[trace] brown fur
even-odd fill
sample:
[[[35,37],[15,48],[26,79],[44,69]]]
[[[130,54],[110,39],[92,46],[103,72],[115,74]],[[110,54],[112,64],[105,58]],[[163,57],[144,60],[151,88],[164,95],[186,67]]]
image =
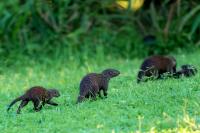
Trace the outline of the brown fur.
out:
[[[53,89],[46,89],[42,87],[38,86],[34,86],[36,87],[33,87],[28,90],[21,96],[12,101],[8,107],[7,111],[9,111],[12,105],[13,106],[16,102],[21,101],[21,103],[18,108],[17,113],[19,114],[22,108],[26,106],[30,100],[31,102],[32,100],[32,102],[34,106],[34,110],[36,111],[40,111],[45,104],[49,104],[55,106],[59,105],[58,104],[51,101],[52,98],[55,97],[59,97],[60,95],[58,91],[59,90]]]
[[[121,73],[117,70],[113,69],[107,69],[100,73],[101,74],[95,73],[91,73],[87,75],[81,80],[80,87],[80,92],[77,101],[77,103],[81,102],[86,98],[93,97],[91,98],[96,99],[96,94],[98,94],[100,98],[101,96],[101,95],[100,91],[102,90],[105,97],[107,96],[108,84],[110,79],[119,75]]]
[[[157,78],[155,79],[161,78],[162,74],[166,73],[173,74],[176,72],[176,61],[174,57],[165,56],[161,56],[157,55],[156,56],[152,56],[144,60],[141,66],[138,74],[137,80],[138,84],[140,81],[144,81],[144,77],[150,77]]]

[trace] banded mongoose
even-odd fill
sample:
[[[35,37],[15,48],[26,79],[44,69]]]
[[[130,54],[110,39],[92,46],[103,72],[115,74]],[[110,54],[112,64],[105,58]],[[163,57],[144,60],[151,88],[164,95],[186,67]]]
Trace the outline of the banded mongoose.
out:
[[[187,65],[182,65],[181,68],[181,70],[177,71],[175,75],[176,78],[180,78],[181,76],[190,77],[196,75],[197,71],[198,72],[196,68],[192,65],[191,65],[185,64]]]
[[[167,73],[171,74],[173,75],[176,71],[176,60],[175,58],[171,56],[166,56],[156,55],[154,56],[148,57],[148,58],[144,60],[142,64],[138,73],[137,79],[137,83],[141,82],[142,81],[147,81],[143,79],[146,77],[152,77],[156,79],[158,79],[162,77],[162,74]]]
[[[49,104],[55,106],[59,105],[58,104],[50,100],[54,97],[59,97],[60,95],[59,91],[55,89],[46,89],[40,86],[36,86],[34,87],[33,87],[29,89],[21,96],[12,101],[8,107],[7,110],[8,111],[10,110],[11,106],[13,106],[16,102],[21,101],[21,102],[17,110],[17,114],[19,114],[22,108],[26,106],[27,105],[29,101],[33,101],[32,102],[34,106],[34,110],[36,111],[40,111],[45,104]]]
[[[102,90],[105,97],[107,97],[108,84],[109,84],[110,79],[119,75],[121,73],[117,70],[113,69],[107,69],[100,73],[101,74],[96,73],[92,73],[88,74],[84,77],[83,78],[80,83],[80,90],[79,95],[77,99],[77,103],[79,103],[83,101],[86,98],[93,97],[91,98],[96,99],[96,94],[98,94],[100,98],[101,97],[101,93],[100,91]]]

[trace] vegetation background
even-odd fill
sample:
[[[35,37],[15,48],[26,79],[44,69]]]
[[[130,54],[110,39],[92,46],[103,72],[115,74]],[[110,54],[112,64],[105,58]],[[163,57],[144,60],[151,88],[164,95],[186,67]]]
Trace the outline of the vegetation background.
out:
[[[145,0],[142,7],[138,11],[133,11],[130,7],[125,9],[116,4],[116,0],[58,0],[7,0],[0,2],[0,81],[2,102],[1,107],[1,131],[8,132],[26,131],[31,129],[34,132],[39,132],[78,131],[82,132],[89,131],[93,132],[138,131],[161,131],[165,132],[172,131],[198,131],[200,120],[199,116],[200,112],[199,107],[200,88],[198,84],[199,80],[199,75],[190,79],[184,79],[179,81],[173,80],[150,82],[141,86],[135,86],[135,80],[140,63],[144,57],[154,54],[171,54],[176,57],[179,65],[189,63],[200,66],[198,61],[199,55],[200,37],[200,0]],[[56,108],[48,108],[40,113],[33,113],[30,106],[22,110],[22,115],[16,116],[13,109],[10,114],[5,113],[6,106],[13,98],[21,94],[26,89],[35,85],[41,85],[45,87],[59,87],[63,95],[59,100],[62,105]],[[122,72],[121,77],[114,79],[109,89],[110,93],[108,100],[99,100],[96,102],[87,102],[79,106],[74,105],[78,92],[78,85],[82,77],[89,72],[99,72],[108,67],[115,67]],[[131,0],[126,1],[131,4]]]
[[[114,0],[104,0],[100,1],[94,0],[89,0],[85,1],[79,0],[62,0],[58,1],[54,0],[31,0],[27,1],[23,0],[9,0],[0,3],[0,49],[0,56],[12,60],[12,55],[21,56],[37,57],[40,56],[61,56],[66,55],[67,58],[76,55],[83,53],[89,56],[99,51],[100,52],[104,51],[106,55],[111,55],[128,58],[138,57],[142,57],[146,56],[150,53],[158,54],[165,54],[174,51],[181,51],[178,49],[188,49],[192,50],[198,48],[200,44],[199,40],[200,24],[200,19],[199,14],[200,6],[198,0],[180,1],[182,0],[166,0],[162,1],[156,0],[144,1],[142,8],[135,12],[129,8],[124,10],[117,6]],[[144,43],[143,38],[151,34],[157,38],[151,43],[151,40]],[[171,20],[168,25],[168,17]]]

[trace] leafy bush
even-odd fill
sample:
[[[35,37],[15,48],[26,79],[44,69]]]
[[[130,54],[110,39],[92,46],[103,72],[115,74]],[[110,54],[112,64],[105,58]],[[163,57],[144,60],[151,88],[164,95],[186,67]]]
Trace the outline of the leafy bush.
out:
[[[63,49],[67,49],[67,53],[80,53],[81,50],[97,51],[101,47],[105,53],[117,55],[125,57],[142,56],[149,54],[163,54],[168,53],[178,48],[188,48],[199,46],[200,43],[198,35],[200,31],[200,8],[198,0],[184,1],[177,0],[177,2],[171,3],[167,0],[163,1],[161,5],[156,2],[149,4],[150,1],[145,1],[143,8],[139,12],[134,12],[128,9],[126,11],[116,7],[114,0],[103,0],[105,1],[89,0],[85,1],[79,0],[43,0],[31,0],[27,1],[21,0],[7,0],[7,1],[0,3],[0,36],[1,46],[0,54],[4,56],[15,50],[21,53],[29,55],[41,54],[42,53],[46,55],[56,54],[56,51],[63,51]],[[152,35],[156,36],[156,40],[153,45],[148,46],[144,43],[142,38],[148,35]]]

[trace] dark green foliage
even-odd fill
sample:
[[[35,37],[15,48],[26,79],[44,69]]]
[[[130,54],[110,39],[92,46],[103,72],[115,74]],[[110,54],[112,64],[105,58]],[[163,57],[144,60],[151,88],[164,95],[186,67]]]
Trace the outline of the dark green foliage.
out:
[[[101,47],[105,54],[109,54],[126,57],[143,56],[149,54],[163,54],[168,53],[178,48],[190,48],[200,46],[199,36],[200,28],[200,9],[198,0],[182,1],[176,4],[170,24],[167,33],[163,32],[167,22],[167,17],[174,3],[166,0],[161,4],[156,3],[147,5],[145,4],[141,10],[135,13],[130,10],[119,10],[114,3],[114,0],[104,0],[100,1],[96,0],[89,0],[85,1],[81,0],[27,0],[8,0],[0,3],[0,54],[1,56],[8,57],[12,53],[35,56],[48,55],[54,55],[56,56],[63,52],[77,54],[81,51],[85,52],[90,51],[89,54],[93,54]],[[143,37],[150,34],[156,35],[156,43],[150,47],[145,45],[143,42]],[[141,28],[141,24],[143,24],[144,28]]]

